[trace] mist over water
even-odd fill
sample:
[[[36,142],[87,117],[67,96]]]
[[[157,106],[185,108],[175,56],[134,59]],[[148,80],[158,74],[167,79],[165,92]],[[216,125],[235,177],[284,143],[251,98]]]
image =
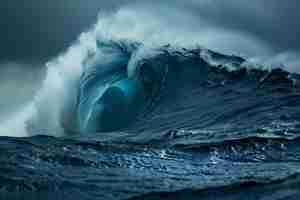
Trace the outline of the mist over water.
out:
[[[124,6],[114,13],[100,13],[98,20],[87,32],[81,34],[76,42],[62,54],[45,64],[47,72],[42,84],[36,83],[28,87],[28,92],[33,90],[36,92],[29,92],[33,97],[32,101],[25,100],[26,104],[10,113],[7,118],[1,116],[0,131],[0,135],[15,136],[30,136],[34,134],[52,134],[55,136],[60,136],[65,135],[61,126],[62,110],[66,103],[72,103],[72,99],[76,94],[78,80],[82,73],[85,67],[87,62],[94,63],[101,62],[102,53],[96,46],[96,41],[119,40],[125,39],[133,41],[142,42],[145,46],[154,47],[169,44],[176,46],[191,47],[197,45],[225,54],[234,54],[247,58],[252,62],[261,63],[271,68],[282,67],[292,72],[299,72],[300,61],[299,58],[299,52],[287,51],[289,50],[279,52],[274,50],[272,46],[266,41],[250,33],[235,29],[220,26],[204,17],[195,19],[194,13],[190,13],[184,9],[180,11],[177,7],[159,6],[142,6],[138,4]],[[28,131],[28,128],[33,125],[35,131]],[[12,75],[11,80],[19,78]],[[90,55],[95,55],[92,61]],[[9,89],[0,89],[4,91]]]
[[[0,64],[0,90],[1,94],[0,109],[0,136],[27,136],[27,134],[24,125],[24,121],[28,119],[28,113],[32,112],[30,104],[32,104],[33,98],[36,95],[45,76],[45,69],[37,64],[36,63],[32,64],[21,62],[5,62]]]

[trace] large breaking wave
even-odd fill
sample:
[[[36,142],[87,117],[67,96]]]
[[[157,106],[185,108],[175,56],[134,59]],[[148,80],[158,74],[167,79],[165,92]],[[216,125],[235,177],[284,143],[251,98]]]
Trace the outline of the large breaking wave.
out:
[[[47,63],[47,75],[40,90],[33,101],[21,112],[10,118],[2,125],[4,132],[10,132],[16,136],[27,136],[41,134],[61,136],[69,132],[80,132],[80,125],[85,120],[89,121],[91,117],[92,107],[108,88],[123,79],[130,79],[137,80],[143,87],[141,94],[146,96],[140,110],[135,114],[136,120],[126,123],[127,127],[133,127],[137,130],[142,121],[155,121],[158,115],[172,116],[172,112],[176,110],[177,113],[188,113],[183,117],[193,118],[193,112],[197,112],[199,117],[206,109],[196,110],[190,113],[185,110],[186,105],[192,106],[196,102],[188,102],[184,103],[182,97],[186,101],[192,96],[193,101],[197,100],[199,104],[211,101],[203,98],[205,91],[198,96],[196,90],[212,87],[208,90],[216,96],[215,100],[220,98],[220,105],[206,105],[222,113],[227,105],[221,98],[225,98],[217,84],[224,90],[230,89],[239,92],[241,85],[249,90],[260,91],[256,87],[260,86],[260,80],[266,77],[280,76],[279,80],[273,81],[274,88],[283,81],[296,83],[297,76],[283,71],[274,71],[270,65],[254,63],[252,58],[246,60],[238,56],[230,56],[217,53],[195,44],[206,44],[203,40],[204,35],[172,30],[176,27],[167,27],[167,24],[158,24],[159,22],[147,14],[139,13],[129,9],[122,9],[112,15],[100,15],[97,23],[87,32],[82,34],[76,43],[65,52],[57,58]],[[180,118],[181,125],[173,128],[180,128],[191,129],[205,126],[200,126],[199,118],[193,122],[199,125],[194,127],[184,123],[186,119]],[[146,79],[153,79],[154,82],[147,86],[145,84]],[[241,45],[250,45],[254,40],[248,37],[249,43],[241,43]],[[140,69],[151,69],[145,74],[141,75]],[[229,126],[225,120],[219,120],[223,125]],[[141,19],[147,20],[147,24],[141,23]]]

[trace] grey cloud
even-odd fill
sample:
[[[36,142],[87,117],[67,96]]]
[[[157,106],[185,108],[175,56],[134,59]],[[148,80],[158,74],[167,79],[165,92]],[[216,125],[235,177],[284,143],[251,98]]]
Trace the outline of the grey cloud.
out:
[[[185,12],[194,16],[194,21],[199,22],[204,20],[212,26],[245,33],[253,35],[253,36],[265,41],[276,51],[291,50],[300,50],[300,41],[299,37],[300,33],[300,11],[299,13],[300,5],[300,1],[296,0],[283,1],[277,0],[270,0],[266,1],[256,0],[207,0],[188,0],[186,1],[176,0],[174,1],[165,1],[163,5],[170,7],[176,7],[179,12]]]
[[[240,0],[218,1],[211,1],[210,5],[204,6],[196,6],[196,12],[199,12],[200,17],[205,17],[214,23],[219,26],[223,26],[230,29],[235,29],[240,31],[247,32],[268,42],[276,50],[280,51],[288,49],[291,50],[297,49],[298,51],[300,47],[300,41],[298,37],[300,33],[300,24],[299,20],[300,14],[299,10],[300,6],[300,2],[296,0],[284,1],[272,0],[266,1],[254,0],[250,1]]]
[[[247,45],[252,42],[242,42],[244,36],[250,37],[265,44],[271,49],[273,54],[284,52],[292,52],[300,51],[300,41],[299,37],[300,33],[300,1],[296,0],[283,1],[281,0],[270,0],[266,1],[258,0],[170,0],[163,1],[159,0],[144,1],[128,0],[113,0],[109,1],[91,0],[60,0],[44,1],[32,0],[24,1],[8,0],[2,3],[0,18],[5,25],[0,33],[0,49],[1,51],[0,60],[24,60],[28,59],[44,61],[55,56],[68,47],[78,36],[83,31],[93,24],[96,20],[99,11],[106,12],[112,12],[124,6],[131,7],[141,12],[153,12],[153,16],[168,21],[171,25],[185,21],[180,21],[178,16],[188,16],[189,20],[186,24],[178,26],[190,31],[201,32],[202,29],[225,31],[224,34],[233,33],[230,39],[233,40],[236,33],[237,37],[235,46],[240,44]],[[249,47],[245,46],[237,50],[244,50]]]
[[[0,22],[1,26],[0,37],[0,61],[21,60],[36,60],[44,62],[50,58],[55,56],[68,47],[73,41],[77,39],[78,35],[96,21],[99,10],[110,11],[116,9],[125,1],[119,0],[104,1],[92,0],[46,0],[42,1],[38,0],[29,0],[25,1],[13,0],[5,0],[1,1],[0,12]]]

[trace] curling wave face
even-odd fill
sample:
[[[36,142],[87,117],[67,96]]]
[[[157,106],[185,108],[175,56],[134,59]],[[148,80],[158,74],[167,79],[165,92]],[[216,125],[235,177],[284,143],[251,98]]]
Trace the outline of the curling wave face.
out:
[[[79,81],[79,90],[73,98],[78,100],[75,105],[76,115],[71,115],[71,117],[77,116],[74,124],[70,124],[64,129],[82,133],[89,133],[125,130],[138,133],[147,132],[161,132],[173,129],[180,130],[214,129],[230,131],[231,133],[241,131],[249,133],[259,131],[273,135],[282,134],[287,131],[291,137],[298,126],[299,98],[299,76],[279,69],[267,70],[255,65],[240,57],[221,54],[199,47],[189,49],[176,47],[169,45],[158,47],[148,47],[140,43],[120,40],[116,41],[97,42],[97,47],[102,55],[90,55],[85,64],[85,69]],[[286,128],[285,124],[289,124],[288,130]]]

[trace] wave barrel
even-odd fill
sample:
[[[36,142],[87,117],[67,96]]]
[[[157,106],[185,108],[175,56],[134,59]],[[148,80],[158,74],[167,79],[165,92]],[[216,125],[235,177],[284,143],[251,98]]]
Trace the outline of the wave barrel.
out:
[[[89,113],[81,126],[81,132],[105,132],[117,130],[129,124],[135,117],[141,108],[145,99],[143,90],[141,85],[138,81],[129,79],[123,79],[113,84],[112,86],[105,90],[101,97],[94,103],[90,109]]]

